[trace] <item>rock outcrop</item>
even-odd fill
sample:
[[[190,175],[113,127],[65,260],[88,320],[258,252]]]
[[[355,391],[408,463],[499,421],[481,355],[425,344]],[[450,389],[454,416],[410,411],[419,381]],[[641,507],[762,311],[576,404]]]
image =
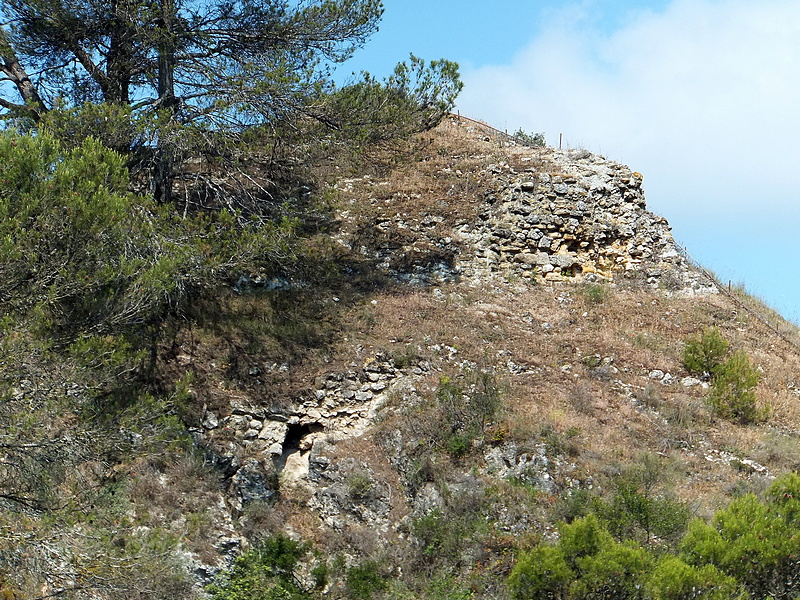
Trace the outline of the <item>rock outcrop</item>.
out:
[[[455,280],[520,277],[539,281],[604,282],[610,283],[633,282],[678,295],[700,295],[717,293],[715,283],[693,266],[672,237],[667,220],[648,211],[642,186],[643,176],[621,164],[582,150],[557,151],[552,149],[511,146],[520,165],[515,168],[505,161],[484,166],[477,176],[486,186],[475,219],[455,223],[432,204],[421,213],[396,212],[408,195],[397,191],[388,202],[386,212],[360,223],[346,210],[341,217],[346,225],[338,236],[338,242],[373,262],[376,269],[401,282],[422,285]],[[368,177],[344,181],[337,189],[346,197],[361,185],[377,191],[380,185]],[[472,198],[458,198],[456,194],[448,203],[471,202]],[[442,177],[455,174],[449,168],[441,171]],[[468,177],[458,170],[457,177]]]
[[[690,263],[672,237],[667,220],[647,211],[641,175],[622,165],[585,151],[515,148],[524,155],[516,169],[505,161],[482,167],[481,180],[487,183],[478,200],[477,216],[468,222],[450,219],[432,210],[421,215],[399,212],[388,202],[386,215],[372,214],[368,219],[342,211],[343,228],[334,239],[384,275],[411,286],[463,281],[479,284],[496,278],[567,285],[581,282],[630,283],[672,295],[700,295],[717,293],[716,285]],[[238,513],[252,501],[275,503],[282,490],[299,487],[307,491],[307,504],[330,530],[342,531],[352,522],[378,531],[385,544],[403,527],[392,508],[392,485],[379,484],[369,466],[355,459],[334,460],[330,457],[335,440],[358,438],[385,412],[388,397],[396,398],[409,411],[422,401],[414,386],[440,369],[421,359],[403,365],[381,351],[362,364],[350,363],[350,369],[320,375],[305,392],[278,410],[259,407],[257,398],[232,400],[227,415],[206,411],[196,432],[199,444],[209,449],[227,477],[231,508]],[[483,448],[485,468],[479,474],[517,481],[543,493],[553,493],[556,476],[572,485],[573,464],[547,454],[545,442],[523,451],[512,443]],[[381,443],[389,464],[407,481],[418,466],[409,454],[419,443],[398,429],[385,434]],[[445,505],[444,500],[432,484],[424,481],[400,501],[406,514],[417,518]],[[509,511],[493,516],[504,531],[513,532],[531,527],[532,516]],[[344,181],[339,190],[346,195],[360,186],[377,186],[368,176]],[[474,489],[473,474],[465,474],[462,481],[451,482],[451,488]],[[509,360],[507,369],[514,375],[525,371]],[[600,380],[599,368],[618,370],[605,363],[590,374]],[[541,322],[543,332],[551,328],[549,322]],[[448,346],[451,361],[457,350]]]
[[[622,165],[585,151],[549,151],[554,171],[544,172],[531,169],[519,174],[506,165],[494,165],[489,168],[497,175],[497,188],[486,196],[486,205],[479,222],[465,228],[460,232],[474,249],[475,262],[492,272],[537,275],[547,280],[571,278],[592,281],[618,281],[627,278],[637,278],[666,291],[692,294],[716,292],[715,285],[690,265],[673,239],[667,220],[648,211],[642,187],[642,175]]]

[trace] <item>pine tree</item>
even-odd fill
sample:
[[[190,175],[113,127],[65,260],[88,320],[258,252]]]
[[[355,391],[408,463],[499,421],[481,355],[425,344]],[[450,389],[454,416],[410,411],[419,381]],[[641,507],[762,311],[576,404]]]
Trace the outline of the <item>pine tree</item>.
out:
[[[413,56],[410,65],[402,63],[392,77],[382,84],[365,74],[363,80],[338,90],[331,78],[332,68],[348,59],[376,31],[383,12],[381,0],[213,0],[207,3],[190,0],[7,0],[0,11],[0,71],[11,85],[0,88],[0,109],[8,116],[21,116],[36,123],[44,121],[54,130],[86,128],[86,110],[95,115],[100,104],[104,111],[87,132],[146,165],[156,198],[169,201],[175,168],[188,156],[242,153],[241,137],[253,129],[277,138],[307,132],[299,145],[321,136],[310,124],[323,124],[332,137],[364,137],[364,115],[375,131],[390,132],[396,136],[433,127],[450,109],[460,88],[456,63],[445,61],[423,62]],[[48,116],[56,108],[63,114]]]

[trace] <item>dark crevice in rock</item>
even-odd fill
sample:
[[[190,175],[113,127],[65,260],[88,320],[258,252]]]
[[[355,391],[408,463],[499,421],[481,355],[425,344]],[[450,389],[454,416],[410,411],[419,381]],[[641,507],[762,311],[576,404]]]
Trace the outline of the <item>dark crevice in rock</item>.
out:
[[[299,424],[289,424],[284,441],[282,454],[275,458],[275,467],[278,474],[282,471],[289,456],[297,452],[308,450],[308,448],[304,448],[304,440],[308,435],[324,431],[324,427],[318,423],[311,423]]]

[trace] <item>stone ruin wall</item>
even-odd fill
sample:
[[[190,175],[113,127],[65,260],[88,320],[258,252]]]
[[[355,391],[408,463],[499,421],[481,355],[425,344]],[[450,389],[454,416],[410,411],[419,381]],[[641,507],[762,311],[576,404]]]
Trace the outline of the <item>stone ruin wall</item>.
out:
[[[716,293],[716,286],[691,265],[673,239],[666,219],[647,211],[642,185],[642,175],[622,165],[585,151],[551,151],[551,172],[537,172],[533,168],[519,174],[507,165],[494,165],[489,168],[496,174],[497,186],[486,198],[486,205],[479,222],[463,228],[460,234],[475,254],[464,253],[461,258],[463,272],[475,274],[485,272],[524,275],[550,281],[595,281],[618,282],[631,279],[671,293],[687,295]]]

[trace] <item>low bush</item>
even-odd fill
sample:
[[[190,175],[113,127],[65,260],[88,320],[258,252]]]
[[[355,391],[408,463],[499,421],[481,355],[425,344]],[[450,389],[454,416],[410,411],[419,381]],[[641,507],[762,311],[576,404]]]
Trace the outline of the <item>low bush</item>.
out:
[[[672,496],[669,489],[670,477],[667,464],[657,455],[647,453],[640,456],[636,464],[626,468],[611,481],[615,492],[608,501],[596,500],[595,509],[604,520],[610,531],[621,539],[633,539],[647,545],[655,539],[665,542],[676,542],[685,531],[690,515],[687,505]]]
[[[566,599],[570,583],[575,580],[575,573],[569,566],[560,547],[545,545],[541,545],[520,554],[507,582],[512,597],[516,600],[530,600],[534,599],[549,600],[559,600]]]
[[[741,587],[732,577],[727,576],[711,564],[700,567],[689,565],[676,556],[666,555],[659,560],[644,587],[648,596],[654,600],[744,600],[745,596]]]
[[[681,357],[683,365],[690,374],[711,377],[722,363],[724,358],[728,351],[729,344],[722,336],[717,327],[704,328],[700,335],[689,340],[684,347]]]
[[[229,571],[220,576],[219,581],[207,588],[213,600],[312,600],[312,594],[303,587],[295,572],[298,562],[308,553],[309,545],[291,539],[282,535],[264,539],[261,544],[238,557]]]
[[[712,381],[708,400],[711,407],[718,416],[744,424],[749,424],[765,420],[768,415],[768,409],[759,407],[757,398],[754,391],[760,379],[760,372],[750,364],[749,358],[745,352],[737,351],[728,360],[716,367]]]
[[[436,398],[443,417],[446,430],[442,438],[445,449],[450,455],[456,458],[464,456],[470,452],[475,440],[483,439],[488,425],[494,418],[501,404],[501,393],[494,374],[482,371],[468,373],[459,380],[442,377],[436,392]]]
[[[609,288],[601,284],[591,283],[584,285],[581,289],[581,293],[587,304],[601,304],[607,299],[610,293]]]
[[[347,572],[346,581],[347,587],[351,598],[358,600],[370,600],[377,593],[386,589],[388,584],[380,572],[379,565],[373,561],[367,561],[359,565],[349,568]]]
[[[641,598],[641,589],[646,578],[652,567],[653,559],[649,553],[633,542],[620,543],[614,542],[609,544],[596,554],[579,560],[580,577],[571,585],[571,597],[576,599],[597,600],[632,600]]]
[[[745,425],[766,420],[770,410],[766,407],[760,407],[754,390],[760,379],[760,372],[751,365],[748,355],[743,350],[737,350],[726,359],[729,345],[717,328],[705,328],[701,335],[688,341],[682,353],[683,366],[692,374],[710,378],[711,387],[707,403],[717,416]]]
[[[529,133],[520,128],[514,133],[513,137],[517,140],[525,145],[532,147],[544,147],[546,144],[545,135],[543,132],[533,133]]]
[[[346,479],[346,485],[350,498],[358,501],[367,499],[371,494],[373,490],[373,479],[367,471],[357,470],[349,474]]]
[[[782,600],[797,598],[800,592],[800,538],[797,534],[798,515],[800,515],[800,478],[796,473],[777,478],[767,491],[765,500],[760,500],[753,494],[746,494],[732,501],[728,507],[717,512],[710,524],[697,520],[691,523],[687,534],[681,544],[682,556],[686,562],[700,568],[712,565],[737,581],[745,588],[752,598]]]

